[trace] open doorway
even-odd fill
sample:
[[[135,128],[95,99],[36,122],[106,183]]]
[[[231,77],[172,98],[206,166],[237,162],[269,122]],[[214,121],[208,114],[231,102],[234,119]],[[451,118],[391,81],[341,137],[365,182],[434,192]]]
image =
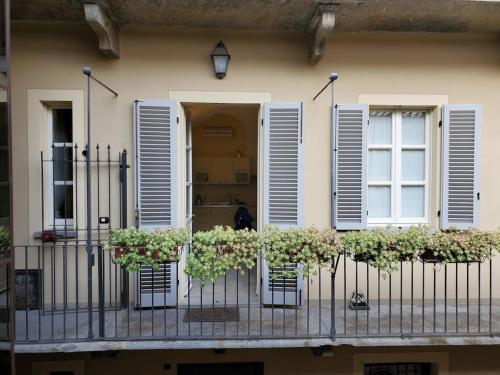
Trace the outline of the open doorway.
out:
[[[246,228],[258,230],[258,195],[259,129],[258,125],[260,106],[256,104],[228,104],[184,103],[186,118],[186,136],[193,167],[187,169],[187,180],[191,182],[192,190],[187,192],[186,208],[193,211],[186,216],[191,218],[190,223],[193,232],[209,230],[218,225],[229,226],[236,229]],[[244,276],[232,271],[227,276],[216,281],[211,290],[200,288],[199,281],[195,280],[187,288],[190,292],[188,301],[183,301],[196,305],[208,297],[215,302],[224,300],[230,304],[238,300],[238,294],[248,290],[250,285],[254,288],[257,284],[257,269],[253,268]]]
[[[221,104],[191,104],[186,106],[188,112],[192,135],[192,154],[193,164],[192,173],[193,189],[192,193],[193,205],[193,232],[210,229],[217,225],[226,225],[237,229],[244,227],[257,229],[257,209],[258,121],[259,107],[255,105]]]

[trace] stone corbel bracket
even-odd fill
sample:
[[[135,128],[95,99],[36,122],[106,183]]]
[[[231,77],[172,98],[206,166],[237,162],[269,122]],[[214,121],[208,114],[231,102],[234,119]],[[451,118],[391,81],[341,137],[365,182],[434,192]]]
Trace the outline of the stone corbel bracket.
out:
[[[109,17],[104,12],[100,5],[92,3],[85,3],[84,6],[85,19],[97,35],[98,39],[99,48],[104,55],[109,58],[120,58],[119,43],[119,30]]]
[[[335,4],[319,4],[316,9],[307,28],[307,32],[309,36],[309,62],[312,64],[316,64],[324,57],[325,53],[326,45],[333,31],[335,24],[335,12],[338,6]]]

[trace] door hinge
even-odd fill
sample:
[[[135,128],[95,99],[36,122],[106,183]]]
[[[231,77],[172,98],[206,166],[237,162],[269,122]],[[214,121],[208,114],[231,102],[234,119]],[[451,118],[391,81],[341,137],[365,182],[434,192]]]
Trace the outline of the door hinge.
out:
[[[438,124],[439,127],[442,127],[442,120],[440,120]]]
[[[437,216],[440,217],[441,216],[441,212],[439,209],[437,212]]]
[[[262,117],[261,119],[261,126],[265,125],[264,124],[264,121]]]
[[[480,200],[480,194],[478,191],[477,196],[477,200]]]
[[[176,121],[178,125],[180,121],[179,118],[179,117],[176,117]]]

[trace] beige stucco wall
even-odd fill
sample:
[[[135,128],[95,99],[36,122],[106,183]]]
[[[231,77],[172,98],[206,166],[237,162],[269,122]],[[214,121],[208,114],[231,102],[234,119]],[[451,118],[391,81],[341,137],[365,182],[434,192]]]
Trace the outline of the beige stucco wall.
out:
[[[349,34],[335,33],[328,45],[326,57],[316,66],[308,64],[307,44],[302,35],[284,34],[267,34],[222,30],[154,29],[127,26],[121,32],[121,59],[107,61],[98,50],[96,37],[86,24],[42,24],[14,23],[12,37],[12,65],[14,216],[15,243],[20,244],[31,242],[31,233],[39,228],[37,222],[39,194],[34,194],[29,188],[40,181],[32,176],[33,168],[39,168],[39,156],[30,159],[30,140],[34,134],[30,128],[38,125],[29,121],[28,93],[30,89],[77,90],[84,94],[86,81],[81,71],[82,66],[91,66],[95,75],[119,92],[118,99],[95,85],[93,104],[93,143],[110,144],[116,152],[122,149],[132,150],[132,104],[135,99],[165,99],[182,96],[183,91],[213,92],[233,98],[242,97],[268,98],[274,101],[300,101],[304,103],[305,180],[305,225],[328,226],[330,222],[330,95],[326,93],[313,103],[312,98],[326,82],[331,71],[339,72],[340,77],[336,84],[337,102],[356,103],[368,97],[382,97],[378,94],[427,96],[430,104],[437,96],[448,103],[480,103],[483,108],[483,123],[481,141],[481,194],[480,215],[482,229],[493,229],[499,226],[500,201],[497,196],[500,186],[496,162],[500,159],[500,128],[497,123],[500,116],[500,47],[496,38],[489,36],[467,35],[401,34]],[[228,76],[222,80],[215,79],[210,60],[211,49],[219,39],[223,39],[231,54]],[[129,183],[129,223],[133,223],[133,173],[131,168]],[[438,116],[433,116],[433,127],[437,127]],[[178,213],[185,212],[180,205]]]
[[[177,364],[182,363],[259,362],[263,362],[265,374],[336,374],[363,375],[360,371],[364,363],[411,362],[433,362],[436,375],[492,375],[500,372],[500,359],[497,354],[499,347],[442,347],[437,349],[425,347],[421,348],[397,348],[389,349],[383,348],[371,349],[342,346],[334,348],[333,357],[314,357],[310,349],[283,349],[229,350],[223,355],[216,355],[210,350],[146,351],[116,352],[112,357],[91,356],[87,354],[70,354],[50,355],[46,354],[33,356],[22,355],[18,356],[17,367],[18,374],[48,375],[47,370],[64,370],[64,363],[50,361],[66,361],[66,369],[72,369],[76,375],[91,374],[95,375],[112,373],[129,374],[143,373],[154,374],[177,374]],[[164,365],[171,365],[170,369],[164,369]]]

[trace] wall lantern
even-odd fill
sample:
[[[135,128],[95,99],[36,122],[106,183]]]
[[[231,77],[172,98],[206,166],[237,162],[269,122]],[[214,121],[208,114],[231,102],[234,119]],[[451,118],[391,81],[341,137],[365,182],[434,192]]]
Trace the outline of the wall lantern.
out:
[[[213,62],[215,74],[216,74],[217,78],[221,79],[225,77],[227,72],[228,65],[230,58],[228,51],[222,41],[219,42],[214,49],[211,56]]]

